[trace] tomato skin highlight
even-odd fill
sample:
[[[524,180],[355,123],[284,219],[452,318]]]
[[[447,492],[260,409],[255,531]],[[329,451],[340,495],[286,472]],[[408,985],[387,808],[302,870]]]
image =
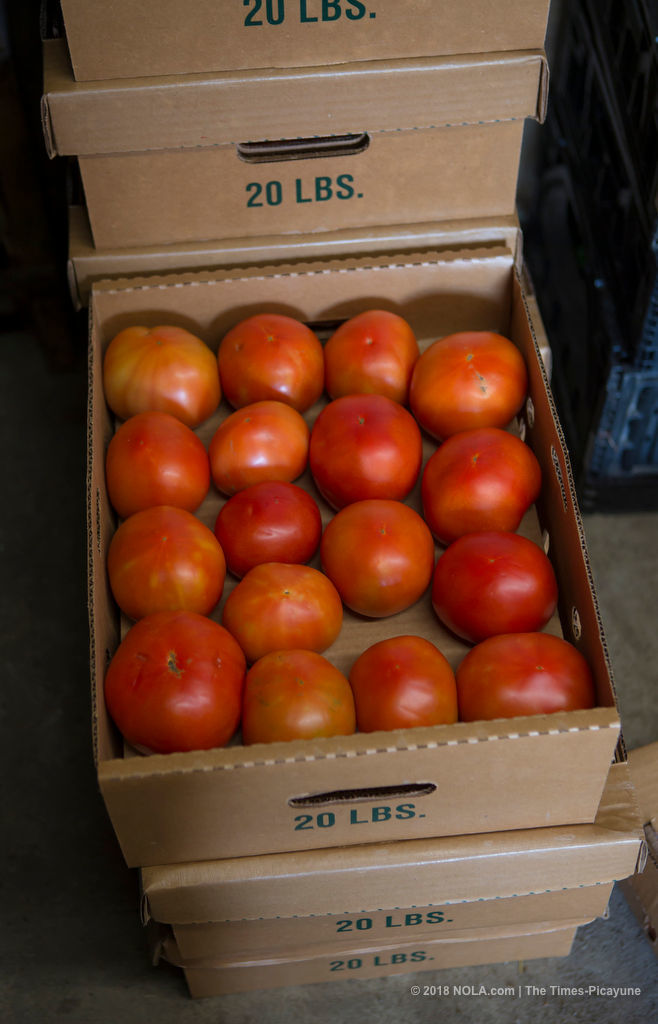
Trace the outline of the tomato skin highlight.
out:
[[[407,402],[412,371],[419,354],[418,342],[410,325],[399,315],[385,310],[371,309],[356,315],[339,326],[324,346],[325,368],[325,389],[332,399],[351,394],[364,393],[381,394],[403,405]]]
[[[236,732],[239,723],[246,665],[243,653],[229,632],[212,620],[194,613],[181,611],[156,613],[140,619],[127,633],[111,660],[105,676],[104,691],[109,714],[127,742],[139,749],[154,753],[201,750],[224,746]]]
[[[535,543],[517,534],[498,531],[465,534],[451,544],[437,560],[432,584],[431,599],[434,610],[441,621],[456,635],[472,643],[476,643],[490,636],[501,633],[538,631],[549,622],[557,606],[558,590],[554,570],[543,550]]]
[[[121,331],[113,338],[105,352],[103,363],[103,381],[106,400],[111,410],[120,418],[125,420],[138,413],[152,411],[169,412],[191,428],[199,426],[218,408],[221,397],[221,389],[216,357],[210,348],[197,336],[179,327],[164,325],[151,328],[143,326],[131,326]]]
[[[226,574],[226,562],[222,549],[213,532],[192,514],[183,509],[167,506],[154,506],[135,513],[119,525],[110,542],[107,558],[107,570],[113,595],[120,609],[130,618],[138,619],[153,612],[183,610],[209,615],[221,598]]]
[[[270,562],[257,565],[248,571],[227,597],[223,607],[222,622],[239,643],[250,664],[274,650],[293,649],[307,649],[320,653],[328,648],[338,636],[343,623],[343,608],[340,597],[331,581],[317,569],[304,565]]]
[[[224,552],[229,570],[234,576],[241,577],[254,566],[263,562],[285,562],[303,564],[311,559],[319,546],[322,530],[321,512],[312,495],[295,484],[281,481],[263,481],[236,493],[223,505],[216,519],[214,530]]]
[[[409,392],[410,408],[421,426],[434,438],[442,440],[460,431],[484,426],[505,427],[519,411],[525,399],[528,386],[527,370],[521,353],[508,338],[491,331],[458,332],[436,340],[421,355],[414,367]]]
[[[152,411],[138,414],[123,422],[110,440],[106,455],[106,480],[110,502],[121,517],[126,518],[138,511],[156,505],[172,505],[193,512],[201,505],[210,488],[210,467],[207,451],[198,436],[177,418],[167,413]]]
[[[318,415],[311,432],[309,450],[309,466],[318,490],[335,510],[355,501],[375,498],[401,500],[409,494],[419,476],[422,460],[422,434],[411,414],[398,403],[382,395],[347,395],[332,401]]]
[[[424,517],[435,537],[443,544],[448,544],[467,533],[491,530],[516,531],[525,513],[538,498],[541,486],[541,470],[535,454],[520,438],[499,428],[490,427],[458,432],[442,443],[426,462],[421,483],[421,495]]]
[[[292,649],[270,652],[255,662],[248,671],[245,682],[242,715],[242,735],[244,744],[284,741],[353,734],[356,726],[353,694],[347,678],[321,654],[313,651]]]
[[[229,497],[248,486],[268,480],[292,482],[302,474],[307,465],[310,430],[301,414],[291,407],[279,401],[261,401],[240,408],[224,419],[213,435],[208,448],[212,478],[218,490]]]
[[[456,676],[461,721],[485,720],[593,708],[596,703],[595,683],[588,662],[573,645],[559,637],[542,631],[517,634],[502,634],[488,638],[472,648],[457,667]]]
[[[319,399],[324,387],[324,354],[321,342],[311,329],[295,318],[273,313],[262,313],[250,317],[238,323],[225,334],[220,343],[217,356],[220,378],[224,395],[230,404],[236,409],[255,402],[265,400],[278,400],[303,413]]]
[[[367,648],[354,662],[349,674],[349,680],[354,694],[358,730],[364,732],[456,723],[458,714],[455,675],[448,661],[435,645],[421,636],[402,635],[380,641]]]
[[[405,609],[419,599],[430,584],[434,565],[434,543],[429,529],[419,514],[402,502],[382,499],[372,499],[352,503],[337,512],[325,528],[320,545],[321,561],[324,571],[336,587],[345,605],[358,614],[373,618],[389,616]]]

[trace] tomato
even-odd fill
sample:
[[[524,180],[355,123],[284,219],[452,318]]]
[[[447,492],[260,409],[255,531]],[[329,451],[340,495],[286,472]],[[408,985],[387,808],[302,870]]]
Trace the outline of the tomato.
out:
[[[331,336],[324,347],[325,369],[325,389],[331,398],[358,393],[379,393],[404,405],[407,401],[412,369],[419,355],[418,342],[410,325],[400,315],[384,310],[374,309],[362,312],[341,324]]]
[[[525,513],[538,497],[541,485],[541,469],[533,452],[520,438],[499,428],[478,428],[453,434],[430,456],[423,471],[421,490],[424,517],[435,537],[446,545],[466,533],[489,530],[516,531]]]
[[[332,644],[340,632],[343,618],[343,608],[339,595],[330,580],[317,569],[304,565],[271,562],[258,565],[249,570],[228,596],[224,604],[222,621],[239,643],[249,662],[254,662],[271,651],[298,648],[322,652]]]
[[[305,470],[308,461],[309,429],[301,414],[288,405],[278,401],[260,401],[244,407],[228,415],[218,427],[209,444],[209,456],[213,481],[220,491],[229,496],[244,488],[265,480],[293,481]]]
[[[354,694],[358,729],[364,732],[454,723],[457,719],[457,696],[455,675],[447,659],[430,640],[414,635],[402,635],[379,641],[368,648],[356,659],[349,673],[349,680]]]
[[[460,716],[463,721],[503,718],[593,708],[596,698],[593,676],[587,661],[573,645],[551,634],[540,632],[501,634],[488,638],[471,649],[457,668],[456,676]]]
[[[398,501],[381,499],[370,499],[351,504],[336,513],[325,528],[320,546],[321,561],[325,572],[334,584],[345,604],[356,613],[371,617],[382,617],[392,615],[408,607],[421,597],[431,580],[434,563],[434,543],[429,529],[419,514],[410,507]]]
[[[183,509],[167,506],[154,506],[135,513],[120,525],[113,536],[108,549],[107,567],[110,584],[114,597],[121,610],[132,619],[138,619],[148,614],[161,611],[186,610],[206,615],[212,611],[222,595],[226,572],[225,557],[214,533],[191,513]]]
[[[311,559],[319,546],[322,530],[321,514],[315,499],[300,487],[292,483],[281,481],[263,481],[236,493],[222,506],[215,523],[214,532],[223,549],[229,570],[236,576],[241,577],[250,569],[263,562],[305,563]]]
[[[422,460],[422,438],[420,429],[410,413],[398,403],[382,395],[362,394],[341,397],[327,404],[316,419],[311,432],[309,451],[309,465],[318,490],[333,508],[341,508],[351,502],[372,498],[404,499],[412,489],[420,472]]]
[[[527,392],[528,382],[526,366],[521,353],[511,341],[501,335],[488,331],[455,333],[433,342],[421,355],[414,367],[409,392],[410,408],[421,426],[434,438],[444,439],[459,431],[486,426],[505,427],[520,410]]]
[[[194,512],[205,498],[210,486],[210,468],[208,454],[203,444],[194,432],[174,416],[160,412],[144,412],[130,418],[121,425],[108,444],[105,467],[109,501],[122,518],[126,518],[135,512],[154,505],[172,505]]]
[[[103,367],[103,377],[106,400],[111,410],[122,420],[141,412],[158,411],[171,413],[192,429],[202,423],[217,409],[221,396],[220,378],[215,354],[200,338],[181,328],[172,326],[161,326],[150,328],[143,326],[131,326],[119,332],[110,343],[105,353]]]
[[[514,533],[498,531],[486,531],[464,535],[452,543],[438,559],[433,577],[431,599],[436,614],[451,631],[461,638],[474,643],[496,634],[539,630],[548,622],[556,609],[558,592],[554,570],[543,550],[531,540]]]
[[[208,749],[225,745],[238,729],[246,665],[243,653],[234,639],[221,625],[206,617],[186,611],[161,612],[144,617],[129,630],[111,660],[105,677],[104,690],[108,712],[127,742],[142,751],[158,753]]]
[[[259,659],[248,671],[245,682],[242,716],[242,736],[244,744],[263,743],[353,734],[356,726],[353,695],[347,678],[324,657],[317,652],[301,649],[272,651]]]
[[[222,389],[227,400],[235,409],[261,400],[279,400],[302,412],[311,407],[321,395],[324,387],[324,354],[321,342],[311,329],[301,322],[289,316],[263,312],[245,319],[229,330],[220,343],[217,358]]]

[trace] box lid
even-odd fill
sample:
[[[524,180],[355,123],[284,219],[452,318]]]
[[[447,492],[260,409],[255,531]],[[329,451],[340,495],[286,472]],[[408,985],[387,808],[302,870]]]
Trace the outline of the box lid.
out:
[[[42,122],[49,155],[86,155],[237,144],[263,139],[276,140],[327,137],[354,134],[536,118],[542,121],[546,112],[548,77],[546,58],[542,50],[403,60],[364,61],[332,66],[125,79],[80,84],[74,80],[63,40],[46,40],[43,45],[44,67]]]

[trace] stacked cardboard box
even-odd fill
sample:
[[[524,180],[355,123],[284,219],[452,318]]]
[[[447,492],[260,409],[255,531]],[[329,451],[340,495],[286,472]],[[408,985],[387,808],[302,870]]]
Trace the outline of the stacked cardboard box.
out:
[[[630,751],[629,762],[632,782],[637,792],[641,819],[644,827],[648,852],[644,869],[635,873],[623,882],[622,887],[628,901],[643,929],[654,951],[658,956],[658,742]]]
[[[79,249],[71,254],[72,274],[90,311],[89,472],[88,476],[89,590],[94,747],[100,787],[127,864],[142,871],[145,916],[158,922],[157,953],[183,966],[193,995],[568,953],[577,926],[604,912],[611,883],[632,873],[645,847],[621,750],[614,690],[571,473],[548,381],[545,338],[525,271],[514,202],[524,118],[544,116],[547,72],[542,46],[548,4],[508,3],[417,4],[399,31],[395,4],[382,1],[361,26],[383,31],[351,50],[350,12],[367,11],[364,3],[335,3],[300,5],[317,35],[300,37],[287,19],[292,4],[255,2],[236,25],[222,24],[223,47],[214,53],[216,4],[194,4],[193,47],[186,47],[177,23],[166,21],[177,4],[100,5],[71,2],[62,4],[75,77],[62,41],[45,43],[44,133],[51,153],[75,155],[83,175],[90,229],[81,210],[72,213]],[[126,628],[110,595],[104,561],[116,524],[104,482],[104,453],[116,424],[104,400],[102,354],[116,332],[128,324],[178,323],[192,329],[214,349],[235,320],[267,308],[283,309],[319,330],[365,308],[391,308],[411,322],[421,348],[457,329],[497,329],[519,346],[529,370],[529,397],[516,425],[541,462],[543,493],[521,528],[549,551],[559,581],[561,607],[547,628],[575,643],[594,669],[597,706],[587,711],[246,747],[239,740],[217,750],[144,757],[124,744],[106,713],[102,689],[106,665]],[[442,629],[426,601],[390,619],[365,621],[346,611],[342,633],[326,654],[344,672],[364,647],[386,636],[414,633],[430,637],[456,667],[468,648]],[[148,50],[139,61],[140,79],[121,60],[120,28],[139,46],[136,18],[149,18]],[[196,514],[211,526],[223,499],[213,490]],[[197,432],[207,442],[228,409],[224,404]],[[269,42],[284,20],[288,41],[282,51]],[[342,31],[328,47],[325,34],[341,19]],[[216,619],[235,581],[228,579]],[[172,53],[182,55],[183,66],[166,63]],[[419,508],[419,488],[407,500]],[[297,482],[313,490],[309,474]]]

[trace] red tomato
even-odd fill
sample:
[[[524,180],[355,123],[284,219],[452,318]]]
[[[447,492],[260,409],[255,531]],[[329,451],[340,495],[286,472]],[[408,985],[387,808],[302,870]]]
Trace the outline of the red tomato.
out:
[[[309,452],[309,465],[318,490],[333,508],[341,508],[352,502],[372,498],[404,499],[412,489],[419,475],[422,461],[422,438],[420,430],[410,413],[398,403],[382,395],[362,394],[341,397],[329,403],[318,415],[311,432]]]
[[[228,596],[224,604],[222,622],[239,643],[249,662],[254,662],[271,651],[298,648],[322,652],[334,642],[342,626],[343,608],[339,595],[330,580],[318,570],[304,565],[271,562],[260,564],[249,570]]]
[[[430,456],[423,471],[421,491],[424,517],[435,537],[446,545],[466,533],[489,530],[516,531],[525,513],[538,497],[541,485],[541,472],[539,464],[532,450],[516,436],[498,428],[478,428],[452,435]]]
[[[241,711],[241,702],[246,666],[242,651],[226,629],[210,619],[191,612],[180,611],[158,613],[144,617],[129,630],[110,662],[104,682],[106,704],[110,715],[128,743],[143,751],[158,753],[208,749],[225,745],[237,730]]]
[[[208,454],[203,444],[196,434],[176,417],[160,412],[144,412],[126,420],[111,439],[106,454],[106,480],[110,502],[121,517],[126,518],[135,512],[154,505],[171,505],[194,512],[205,498],[210,486],[210,468]]]
[[[121,610],[133,620],[149,614],[162,611],[187,610],[208,616],[222,595],[226,572],[225,557],[214,533],[191,513],[183,509],[166,506],[154,506],[135,513],[120,525],[111,540],[108,551],[107,567],[110,584],[114,597]]]
[[[517,534],[499,531],[488,531],[464,535],[449,546],[437,561],[432,584],[432,603],[437,616],[456,635],[470,642],[475,643],[495,634],[539,630],[548,622],[556,609],[558,593],[557,583],[551,563],[541,548],[532,541]]]
[[[223,393],[234,409],[262,400],[279,400],[303,413],[318,400],[324,388],[324,357],[322,344],[312,330],[300,321],[288,316],[271,313],[265,313],[252,316],[238,323],[223,337],[218,350],[218,365]]]
[[[126,419],[140,412],[159,411],[170,413],[192,428],[206,420],[218,407],[222,395],[216,358],[211,349],[200,339],[182,328],[171,326],[146,327],[132,326],[123,330],[113,338],[105,353],[103,371],[104,389],[108,405],[119,418]]]
[[[430,641],[416,635],[402,635],[377,642],[364,651],[353,664],[349,676],[355,700],[358,730],[365,732],[454,723],[457,719],[457,696],[454,672],[444,655]]]
[[[245,683],[242,717],[242,737],[245,744],[274,742],[353,734],[355,730],[354,700],[349,683],[345,676],[319,653],[303,649],[272,651],[259,659],[248,671]]]
[[[236,493],[222,506],[215,523],[215,534],[223,549],[229,570],[236,576],[241,577],[250,569],[263,562],[305,563],[311,559],[319,546],[322,530],[321,514],[317,504],[311,495],[295,484],[281,481],[263,481]]]
[[[263,401],[251,404],[230,414],[218,427],[209,444],[209,454],[212,478],[217,488],[229,496],[247,487],[265,480],[292,481],[302,474],[308,461],[309,429],[301,414],[291,407],[279,401]]]
[[[325,367],[325,389],[332,398],[359,393],[379,393],[402,404],[406,404],[412,369],[419,355],[419,347],[413,330],[404,318],[392,312],[375,309],[360,313],[341,324],[327,342],[324,349]]]
[[[421,517],[410,507],[398,501],[379,499],[371,499],[350,504],[338,512],[325,527],[320,547],[322,567],[336,587],[344,603],[355,612],[370,617],[382,617],[392,615],[408,607],[421,597],[431,580],[434,562],[434,543],[429,529]]]
[[[456,674],[460,717],[463,721],[503,718],[593,708],[596,700],[594,680],[588,662],[572,644],[551,634],[539,632],[499,635],[487,639],[473,647],[458,666]]]
[[[523,404],[528,388],[527,370],[521,353],[511,341],[501,335],[487,331],[454,333],[436,341],[422,353],[413,370],[409,394],[410,408],[421,426],[434,438],[443,439],[459,431],[486,426],[504,427],[513,419]]]

